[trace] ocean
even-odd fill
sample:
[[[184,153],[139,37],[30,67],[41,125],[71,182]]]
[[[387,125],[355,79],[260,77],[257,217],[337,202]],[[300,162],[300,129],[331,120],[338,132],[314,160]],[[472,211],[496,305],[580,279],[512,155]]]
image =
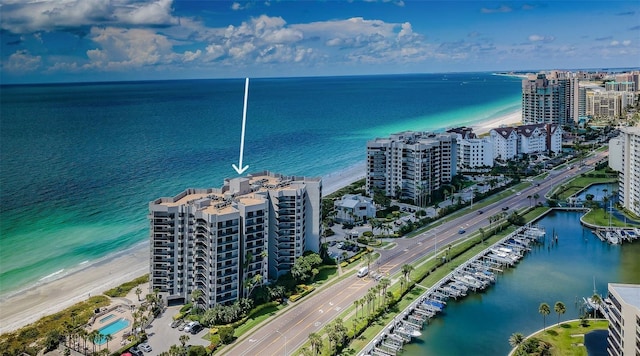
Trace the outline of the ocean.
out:
[[[0,296],[7,296],[98,262],[115,254],[148,242],[148,202],[161,196],[173,196],[189,187],[220,187],[224,178],[238,176],[230,165],[238,163],[245,79],[127,82],[0,86]],[[450,127],[474,124],[520,110],[521,79],[487,73],[434,74],[252,79],[249,89],[243,164],[250,166],[247,172],[268,170],[289,175],[323,176],[365,162],[367,140],[403,130],[443,130]]]

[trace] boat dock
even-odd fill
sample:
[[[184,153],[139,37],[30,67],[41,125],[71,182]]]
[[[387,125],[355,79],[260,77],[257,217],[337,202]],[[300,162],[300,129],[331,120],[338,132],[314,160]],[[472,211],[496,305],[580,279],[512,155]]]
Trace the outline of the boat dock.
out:
[[[411,342],[413,338],[421,335],[421,330],[431,319],[444,312],[448,298],[458,299],[465,296],[469,293],[482,291],[497,281],[496,273],[501,273],[505,268],[513,266],[530,250],[529,246],[533,243],[545,241],[546,233],[543,228],[535,225],[525,225],[481,252],[455,269],[422,294],[415,302],[411,304],[390,322],[370,343],[366,345],[360,356],[375,355],[396,355],[401,351],[404,344]]]
[[[607,242],[611,244],[620,244],[624,242],[632,242],[640,237],[640,228],[615,228],[610,228],[597,229],[595,232],[596,236],[602,241]]]

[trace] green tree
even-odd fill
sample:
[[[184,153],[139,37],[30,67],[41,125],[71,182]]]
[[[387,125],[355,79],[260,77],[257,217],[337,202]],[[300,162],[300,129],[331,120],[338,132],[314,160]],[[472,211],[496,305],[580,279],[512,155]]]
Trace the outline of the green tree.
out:
[[[518,347],[523,343],[524,339],[524,338],[523,334],[519,333],[513,333],[509,338],[509,343],[513,348],[517,348]]]
[[[566,312],[566,308],[565,304],[559,301],[557,302],[556,302],[554,306],[554,310],[558,315],[558,324],[560,324],[560,316]]]
[[[109,347],[108,346],[109,341],[112,341],[113,340],[113,336],[110,334],[106,334],[105,336],[104,334],[104,339],[106,342],[106,349],[108,350]]]
[[[190,337],[188,335],[184,334],[179,336],[179,341],[184,349],[186,344],[190,339]]]
[[[406,283],[408,287],[410,277],[410,273],[414,270],[414,267],[413,266],[409,264],[404,264],[401,269],[403,276],[407,283]]]
[[[225,344],[229,344],[233,342],[234,338],[234,331],[233,327],[229,326],[224,326],[220,328],[219,329],[218,334],[219,334],[221,342]]]
[[[323,344],[322,338],[319,334],[315,333],[310,333],[309,335],[309,339],[311,347],[311,349],[314,355],[319,354],[322,348]]]
[[[546,303],[541,303],[539,307],[538,312],[543,315],[543,330],[546,330],[546,316],[550,314],[551,310],[550,311],[550,306]]]
[[[142,289],[138,287],[137,289],[136,287],[135,293],[137,296],[138,301],[141,301],[140,296],[142,293]]]

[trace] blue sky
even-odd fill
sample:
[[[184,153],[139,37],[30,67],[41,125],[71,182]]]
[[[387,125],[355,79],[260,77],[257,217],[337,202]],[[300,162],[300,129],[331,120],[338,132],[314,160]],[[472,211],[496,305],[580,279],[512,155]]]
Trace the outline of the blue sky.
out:
[[[2,83],[58,82],[194,78],[267,77],[413,73],[633,67],[640,67],[640,1],[508,1],[502,2],[468,1],[386,0],[316,1],[106,0],[0,0],[1,56],[0,79]]]

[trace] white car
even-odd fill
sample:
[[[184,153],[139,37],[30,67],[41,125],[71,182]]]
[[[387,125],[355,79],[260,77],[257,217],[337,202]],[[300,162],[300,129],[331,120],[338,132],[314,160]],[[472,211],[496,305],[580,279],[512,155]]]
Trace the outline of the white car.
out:
[[[145,352],[151,352],[152,350],[151,346],[147,343],[142,343],[138,345],[138,347],[139,349]]]
[[[199,325],[199,322],[195,321],[191,321],[185,326],[184,331],[184,332],[189,333],[195,327],[193,326]]]

